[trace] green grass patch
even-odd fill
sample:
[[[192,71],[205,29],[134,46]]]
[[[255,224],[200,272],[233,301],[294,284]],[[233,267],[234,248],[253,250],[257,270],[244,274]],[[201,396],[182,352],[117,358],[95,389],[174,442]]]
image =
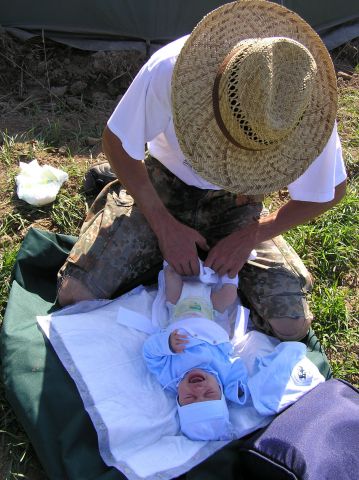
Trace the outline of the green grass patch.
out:
[[[333,369],[334,376],[348,380],[354,384],[359,386],[359,358],[358,354],[359,336],[358,308],[358,274],[357,267],[359,252],[359,205],[358,186],[352,181],[343,200],[336,206],[308,224],[297,227],[286,233],[285,237],[298,253],[313,276],[314,282],[313,291],[310,297],[310,307],[314,316],[313,327],[322,345],[328,356]]]
[[[308,224],[297,227],[286,233],[285,237],[294,248],[316,279],[320,279],[325,286],[334,283],[341,285],[349,272],[356,268],[359,251],[359,199],[357,190],[353,185],[348,187],[347,194],[339,204]]]
[[[11,274],[16,258],[18,252],[20,247],[20,243],[15,245],[11,245],[5,248],[0,258],[0,324],[4,313],[10,288],[10,282]]]
[[[40,473],[42,479],[46,478],[34,455],[32,447],[27,436],[23,430],[19,425],[17,420],[5,397],[4,387],[0,384],[0,451],[0,476],[1,480],[14,480],[29,479],[40,480]],[[30,473],[30,475],[25,475],[24,472]],[[30,472],[35,472],[33,477]]]
[[[57,198],[51,209],[51,218],[57,230],[64,234],[73,235],[77,235],[84,218],[85,210],[85,204],[83,196],[81,194],[77,194],[70,196],[60,193]]]

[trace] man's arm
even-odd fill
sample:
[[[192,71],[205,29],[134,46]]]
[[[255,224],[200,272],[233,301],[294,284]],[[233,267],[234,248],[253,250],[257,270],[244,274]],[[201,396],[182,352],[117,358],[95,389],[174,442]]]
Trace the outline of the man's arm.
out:
[[[150,180],[144,162],[136,160],[129,156],[122,146],[121,141],[106,126],[103,136],[103,149],[113,169],[120,181],[132,195],[156,236],[158,240],[159,246],[165,260],[181,275],[197,275],[199,271],[198,257],[196,245],[200,246],[203,250],[208,250],[206,239],[195,230],[177,221],[168,211],[162,202]]]
[[[251,251],[260,243],[275,237],[296,226],[303,224],[320,215],[339,202],[345,194],[346,188],[346,180],[336,187],[334,199],[329,202],[320,203],[290,200],[284,205],[276,211],[265,217],[261,217],[258,221],[243,228],[222,239],[211,249],[205,262],[205,266],[210,267],[220,275],[228,274],[230,277],[234,277],[242,267],[248,258]]]

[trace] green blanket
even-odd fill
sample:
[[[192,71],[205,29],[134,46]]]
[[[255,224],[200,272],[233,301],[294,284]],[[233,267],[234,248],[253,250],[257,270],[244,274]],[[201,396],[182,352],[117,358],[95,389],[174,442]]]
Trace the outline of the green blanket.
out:
[[[56,275],[76,239],[72,237],[39,230],[31,229],[22,244],[14,269],[13,281],[1,334],[1,351],[2,373],[7,397],[29,437],[46,472],[51,480],[112,480],[127,478],[116,470],[105,465],[99,454],[96,433],[74,383],[66,372],[52,348],[37,326],[36,315],[44,315],[58,308],[55,301],[56,293]],[[237,448],[241,441],[235,441],[180,478],[202,480],[219,479],[227,480],[241,478],[240,467],[237,460]],[[331,377],[331,369],[318,341],[312,331],[306,339],[308,356],[317,366],[327,379]]]

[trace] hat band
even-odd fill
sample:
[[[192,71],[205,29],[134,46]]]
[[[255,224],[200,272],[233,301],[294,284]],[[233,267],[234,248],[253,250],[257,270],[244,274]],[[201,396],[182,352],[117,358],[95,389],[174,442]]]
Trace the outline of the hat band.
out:
[[[246,136],[255,136],[259,142],[258,148],[252,148],[243,145],[233,138],[233,137],[226,127],[220,111],[219,90],[221,80],[227,66],[234,56],[243,48],[240,44],[230,52],[225,58],[218,70],[214,83],[212,93],[213,110],[216,122],[222,133],[226,138],[229,141],[236,147],[249,151],[254,151],[263,150],[263,146],[271,146],[275,142],[267,140],[259,139],[259,135],[254,132],[247,122],[242,126],[240,123],[238,126]]]
[[[222,133],[228,141],[238,148],[242,148],[246,150],[252,150],[251,148],[245,147],[235,140],[227,129],[224,123],[220,112],[219,103],[219,87],[223,72],[226,66],[222,64],[216,76],[213,87],[212,94],[212,98],[214,115],[216,122]]]

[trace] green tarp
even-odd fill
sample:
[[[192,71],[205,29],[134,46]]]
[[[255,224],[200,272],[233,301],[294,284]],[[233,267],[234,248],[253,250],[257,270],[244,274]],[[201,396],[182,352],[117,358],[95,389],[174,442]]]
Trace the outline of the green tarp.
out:
[[[66,42],[66,39],[82,38],[87,39],[140,41],[150,43],[164,43],[189,33],[205,14],[223,4],[228,2],[217,0],[110,0],[104,2],[97,0],[63,0],[59,3],[46,0],[34,0],[30,2],[25,0],[0,0],[0,24],[7,29],[17,29],[32,32],[44,31],[46,36]],[[330,29],[338,28],[349,22],[359,21],[359,0],[276,0],[276,2],[285,6],[298,13],[322,35]],[[341,36],[340,42],[345,42],[359,35],[359,22],[355,28]]]
[[[55,302],[56,288],[56,275],[76,238],[33,229],[31,229],[25,239],[20,250],[14,270],[14,277],[1,334],[1,350],[2,374],[7,397],[21,423],[24,427],[50,480],[117,480],[125,477],[115,469],[107,467],[102,461],[98,449],[96,433],[88,415],[84,409],[81,399],[74,383],[63,367],[51,346],[37,326],[36,315],[45,315],[58,307]],[[242,479],[241,464],[238,460],[238,448],[242,441],[235,441],[180,478],[202,480],[238,480]],[[307,339],[307,346],[308,357],[317,365],[321,372],[327,379],[331,377],[330,367],[315,335],[311,332]]]

